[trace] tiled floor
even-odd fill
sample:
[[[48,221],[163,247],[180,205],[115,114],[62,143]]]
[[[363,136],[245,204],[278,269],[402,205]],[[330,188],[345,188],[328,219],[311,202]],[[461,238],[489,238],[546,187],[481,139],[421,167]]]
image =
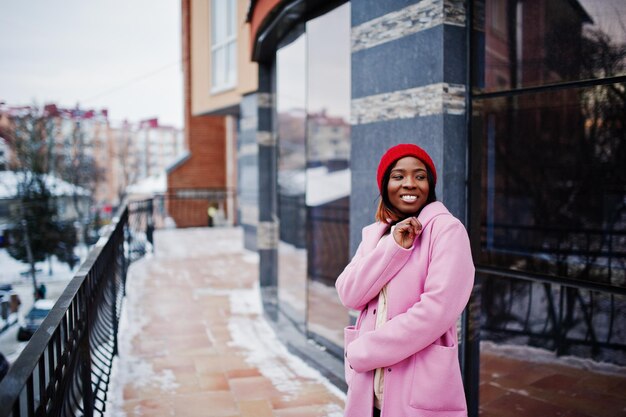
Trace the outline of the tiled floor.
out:
[[[133,264],[129,273],[123,320],[120,329],[120,354],[116,361],[109,396],[107,416],[306,417],[341,417],[344,395],[298,359],[287,353],[263,318],[259,299],[257,257],[242,250],[241,232],[237,229],[184,229],[157,231],[156,253]],[[626,417],[626,374],[605,374],[531,358],[513,357],[495,349],[483,349],[481,354],[480,415],[486,417]]]
[[[262,317],[258,288],[258,266],[256,257],[242,250],[242,238],[239,230],[227,229],[163,230],[156,234],[156,253],[133,264],[128,277],[124,316],[120,334],[120,354],[115,364],[107,416],[138,416],[309,417],[342,416],[343,394],[300,360],[287,352]]]
[[[530,358],[524,360],[482,351],[481,358],[481,369],[480,400],[481,416],[490,417],[547,417],[552,416],[581,417],[626,417],[626,375],[617,373],[603,373],[555,363],[547,363]]]

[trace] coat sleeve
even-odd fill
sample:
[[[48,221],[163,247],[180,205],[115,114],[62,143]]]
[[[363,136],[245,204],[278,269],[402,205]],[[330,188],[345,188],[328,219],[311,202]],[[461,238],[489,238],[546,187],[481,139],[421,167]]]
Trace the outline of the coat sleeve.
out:
[[[446,224],[434,238],[432,245],[431,257],[423,293],[418,301],[405,312],[392,318],[376,330],[362,334],[347,347],[347,358],[351,366],[359,373],[395,364],[427,347],[439,338],[454,325],[467,303],[473,286],[474,268],[467,232],[460,222],[456,221]]]
[[[406,249],[397,244],[393,238],[389,237],[368,254],[363,254],[363,243],[361,243],[354,257],[337,279],[335,285],[340,299],[343,305],[354,310],[360,310],[372,299],[377,296],[385,284],[390,281],[405,264],[409,258],[413,248]]]

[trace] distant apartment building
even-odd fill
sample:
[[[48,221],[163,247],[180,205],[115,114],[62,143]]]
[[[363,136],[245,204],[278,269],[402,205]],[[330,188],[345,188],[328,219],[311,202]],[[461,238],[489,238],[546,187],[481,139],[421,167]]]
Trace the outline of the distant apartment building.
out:
[[[165,171],[167,167],[182,155],[184,151],[184,147],[182,131],[174,127],[160,125],[158,119],[155,118],[146,120],[140,122],[136,132],[136,144],[135,149],[138,159],[139,177],[142,178],[159,175]]]
[[[105,179],[99,201],[102,206],[117,206],[126,196],[127,187],[147,178],[164,175],[168,168],[181,158],[185,153],[182,130],[178,128],[159,124],[158,119],[154,118],[135,123],[125,121],[118,125],[110,126],[108,133],[108,157],[105,174]]]
[[[118,206],[126,195],[126,188],[137,181],[152,176],[158,176],[183,155],[184,147],[182,131],[176,127],[160,125],[156,118],[134,123],[126,121],[115,125],[108,119],[108,110],[82,109],[78,106],[74,108],[66,108],[53,104],[47,104],[40,111],[51,119],[49,130],[51,136],[47,143],[51,148],[50,172],[59,177],[87,188],[92,192],[91,214],[97,210],[103,210],[111,215],[114,207]],[[0,131],[9,132],[11,128],[11,119],[35,110],[30,106],[11,106],[3,105],[0,111]],[[11,146],[9,139],[0,138],[0,169],[9,169]]]

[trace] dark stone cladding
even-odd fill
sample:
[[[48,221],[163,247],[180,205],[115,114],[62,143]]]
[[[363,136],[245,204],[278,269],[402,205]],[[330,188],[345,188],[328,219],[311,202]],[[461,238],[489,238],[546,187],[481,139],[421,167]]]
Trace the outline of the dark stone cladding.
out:
[[[353,99],[372,95],[418,87],[441,82],[460,84],[465,84],[464,47],[465,28],[451,25],[438,25],[438,26],[378,45],[352,53],[352,73],[351,86]],[[445,46],[442,54],[442,38]]]
[[[258,220],[258,215],[251,223],[246,214],[251,206],[254,212],[258,212],[258,152],[249,152],[250,149],[255,150],[257,146],[256,136],[258,121],[258,109],[257,104],[258,94],[254,93],[243,97],[240,103],[240,116],[238,127],[239,128],[237,137],[238,145],[238,184],[240,208],[238,214],[238,218],[243,227],[244,237],[244,247],[249,250],[256,251],[257,247],[257,231],[256,224]]]
[[[356,26],[371,20],[412,5],[418,3],[414,0],[379,0],[375,1],[367,0],[351,0],[352,18],[351,26]]]
[[[273,229],[269,227],[274,221],[276,211],[275,192],[277,178],[276,167],[276,146],[258,145],[258,189],[263,191],[258,194],[259,222],[257,233],[266,234]],[[274,287],[277,283],[277,253],[276,248],[258,248],[259,262],[260,283],[261,287]],[[258,94],[271,94],[271,69],[269,65],[259,64],[259,77]],[[272,124],[272,111],[266,107],[258,107],[258,132],[271,132]],[[268,236],[259,236],[260,240],[267,241]]]

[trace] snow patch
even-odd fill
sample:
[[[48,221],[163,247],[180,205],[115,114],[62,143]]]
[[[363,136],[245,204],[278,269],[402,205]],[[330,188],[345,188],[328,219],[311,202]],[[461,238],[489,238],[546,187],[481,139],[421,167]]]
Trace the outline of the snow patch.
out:
[[[5,284],[21,284],[25,282],[30,282],[30,275],[27,274],[30,268],[29,264],[21,262],[10,256],[6,249],[0,249],[0,264],[3,268],[0,268],[0,283]],[[74,270],[71,270],[67,264],[59,261],[55,255],[51,256],[50,261],[46,260],[35,264],[38,281],[44,282],[61,281],[70,281],[79,265],[76,265]],[[75,251],[81,257],[81,264],[87,255],[86,250],[77,247]],[[50,270],[52,270],[52,274],[49,274]]]
[[[597,362],[587,358],[583,358],[572,356],[557,356],[555,352],[544,349],[522,345],[497,344],[490,341],[480,341],[480,351],[503,357],[512,358],[534,363],[547,364],[563,365],[585,370],[606,374],[622,376],[626,373],[626,367],[604,362]]]
[[[253,302],[258,303],[254,308],[261,309],[258,289],[237,290],[237,297],[230,297],[232,314],[229,320],[228,326],[232,341],[229,346],[241,348],[246,350],[246,361],[251,365],[257,368],[264,376],[268,378],[277,389],[288,396],[296,395],[300,389],[302,384],[298,379],[305,379],[324,385],[332,394],[341,399],[345,400],[345,394],[331,383],[316,370],[307,365],[302,359],[290,353],[284,345],[277,338],[272,328],[261,315],[252,318],[246,312]],[[342,412],[340,407],[329,405],[328,416],[341,416]],[[244,295],[244,291],[249,293]]]
[[[151,363],[141,358],[132,355],[132,341],[142,333],[142,329],[148,324],[149,320],[141,311],[141,301],[144,297],[144,282],[150,275],[140,267],[146,263],[143,259],[132,265],[128,272],[126,283],[126,295],[122,301],[121,313],[118,331],[118,342],[119,354],[114,357],[107,401],[105,417],[125,417],[124,404],[124,387],[128,385],[139,388],[150,386],[157,386],[161,391],[173,393],[178,386],[175,376],[171,370],[165,370],[158,372],[154,370]]]
[[[343,417],[344,415],[343,409],[338,405],[333,403],[333,404],[326,405],[324,408],[325,409],[326,417]]]

